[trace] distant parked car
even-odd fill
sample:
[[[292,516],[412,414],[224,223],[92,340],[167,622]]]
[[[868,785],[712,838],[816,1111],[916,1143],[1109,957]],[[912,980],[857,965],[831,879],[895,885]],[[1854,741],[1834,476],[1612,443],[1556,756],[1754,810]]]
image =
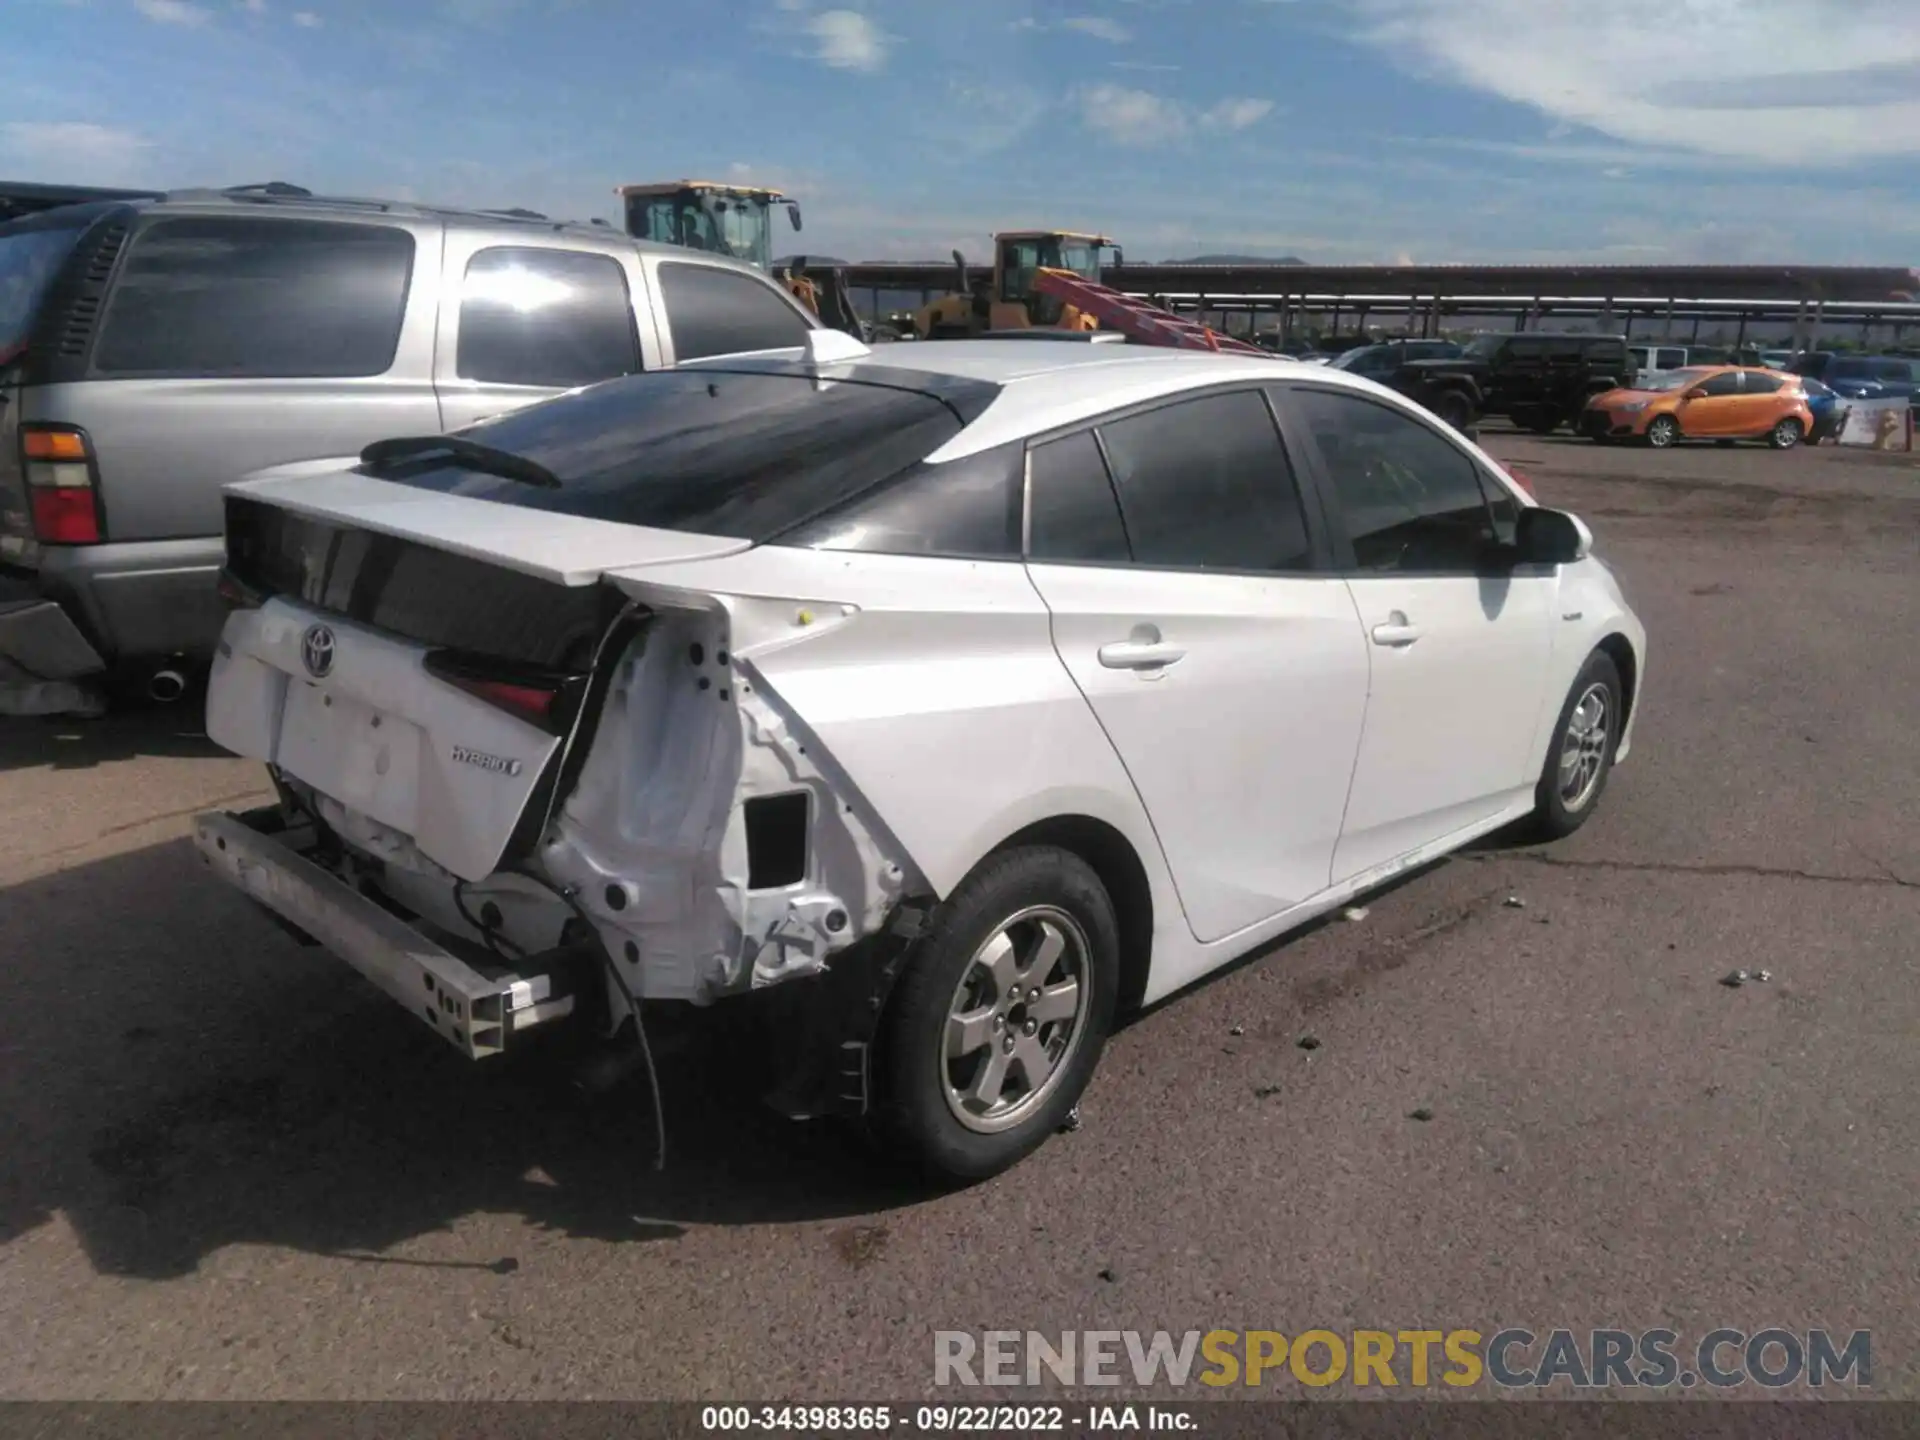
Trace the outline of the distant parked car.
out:
[[[1837,437],[1844,422],[1846,407],[1836,392],[1819,380],[1804,376],[1798,378],[1802,390],[1806,396],[1809,410],[1813,417],[1813,427],[1807,438],[1809,443],[1818,444]]]
[[[1735,367],[1694,367],[1641,379],[1633,387],[1617,389],[1595,397],[1586,408],[1578,428],[1599,443],[1634,439],[1664,449],[1688,439],[1740,440],[1760,438],[1776,449],[1791,449],[1812,433],[1815,422],[1797,377],[1763,369]]]
[[[1634,358],[1638,371],[1644,374],[1685,368],[1690,362],[1688,347],[1660,345],[1636,345],[1629,347],[1629,352]]]
[[[1845,398],[1864,399],[1913,397],[1915,389],[1915,361],[1901,357],[1849,355],[1832,352],[1813,352],[1799,357],[1792,365],[1794,373],[1818,379]]]
[[[1524,332],[1481,334],[1459,356],[1410,360],[1383,382],[1422,404],[1446,422],[1464,430],[1473,427],[1482,416],[1502,416],[1539,434],[1550,433],[1564,423],[1577,426],[1588,398],[1632,382],[1639,371],[1623,335]]]
[[[1453,342],[1442,340],[1400,340],[1365,346],[1345,352],[1327,362],[1333,368],[1383,382],[1408,362],[1453,359],[1465,355],[1465,347]]]
[[[55,208],[0,227],[0,586],[0,659],[45,681],[115,676],[158,699],[178,698],[194,668],[211,658],[225,615],[216,584],[223,557],[221,484],[267,466],[351,456],[383,435],[448,432],[586,384],[722,353],[800,347],[817,324],[783,287],[745,263],[539,217],[336,200],[282,185]],[[448,593],[436,603],[458,609],[465,597]]]

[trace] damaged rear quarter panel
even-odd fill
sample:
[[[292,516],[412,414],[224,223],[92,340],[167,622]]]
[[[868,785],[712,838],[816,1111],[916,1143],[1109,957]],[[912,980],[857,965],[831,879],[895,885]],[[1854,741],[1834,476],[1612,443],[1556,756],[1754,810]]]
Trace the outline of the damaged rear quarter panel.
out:
[[[1159,850],[1125,772],[1053,649],[1048,614],[1021,565],[761,547],[748,554],[688,565],[652,566],[608,577],[655,615],[610,696],[581,774],[542,853],[552,877],[574,886],[615,956],[625,955],[636,992],[700,1000],[820,969],[832,953],[880,927],[902,897],[944,898],[986,853],[1029,824],[1064,814],[1102,819],[1130,840],[1150,878],[1158,929],[1178,915]],[[747,891],[742,805],[750,798],[801,789],[812,797],[806,880],[781,890]]]

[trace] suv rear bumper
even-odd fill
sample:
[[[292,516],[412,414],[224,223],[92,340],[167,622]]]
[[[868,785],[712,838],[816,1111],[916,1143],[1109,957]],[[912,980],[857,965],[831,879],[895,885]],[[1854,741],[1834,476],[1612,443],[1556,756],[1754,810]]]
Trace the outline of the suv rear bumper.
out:
[[[69,625],[96,654],[95,670],[114,662],[187,655],[199,658],[212,654],[226,617],[216,588],[224,554],[223,537],[43,548],[37,574],[25,583],[41,599],[58,603]],[[0,637],[0,654],[8,653],[5,639]],[[23,668],[35,669],[22,658]]]

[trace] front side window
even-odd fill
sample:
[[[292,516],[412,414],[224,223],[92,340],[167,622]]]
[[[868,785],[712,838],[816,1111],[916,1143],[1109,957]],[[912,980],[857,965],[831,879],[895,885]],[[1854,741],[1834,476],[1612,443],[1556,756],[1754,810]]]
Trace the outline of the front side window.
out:
[[[458,378],[485,383],[568,389],[633,373],[641,368],[631,300],[623,267],[611,256],[535,247],[494,247],[478,251],[467,265],[460,302],[456,367]]]
[[[1366,399],[1320,391],[1301,391],[1294,400],[1319,452],[1360,571],[1375,574],[1406,573],[1473,574],[1480,568],[1489,547],[1498,539],[1477,465],[1469,456],[1431,428],[1387,406]]]
[[[93,361],[96,374],[229,378],[344,378],[383,375],[394,361],[408,296],[415,248],[411,233],[391,226],[269,217],[192,216],[158,220],[136,235],[109,303]]]
[[[694,263],[662,262],[657,273],[677,361],[803,346],[811,327],[803,314],[769,283],[745,272]]]
[[[1314,563],[1301,499],[1288,458],[1263,394],[1245,389],[1181,401],[1099,426],[1136,564],[1180,569],[1280,573],[1311,571]]]

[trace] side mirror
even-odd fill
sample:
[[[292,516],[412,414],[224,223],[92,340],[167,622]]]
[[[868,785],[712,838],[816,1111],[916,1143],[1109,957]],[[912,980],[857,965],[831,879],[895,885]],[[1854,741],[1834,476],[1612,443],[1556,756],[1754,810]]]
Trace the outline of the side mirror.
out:
[[[1124,268],[1124,255],[1123,250],[1118,245],[1113,248],[1113,268],[1118,269]]]
[[[796,203],[790,203],[787,207],[787,212],[793,229],[797,234],[802,228],[802,220],[800,206]]]
[[[1521,564],[1552,565],[1572,563],[1586,558],[1591,552],[1592,536],[1586,525],[1576,517],[1566,512],[1543,507],[1526,507],[1520,511],[1517,522],[1514,549],[1516,561]]]

